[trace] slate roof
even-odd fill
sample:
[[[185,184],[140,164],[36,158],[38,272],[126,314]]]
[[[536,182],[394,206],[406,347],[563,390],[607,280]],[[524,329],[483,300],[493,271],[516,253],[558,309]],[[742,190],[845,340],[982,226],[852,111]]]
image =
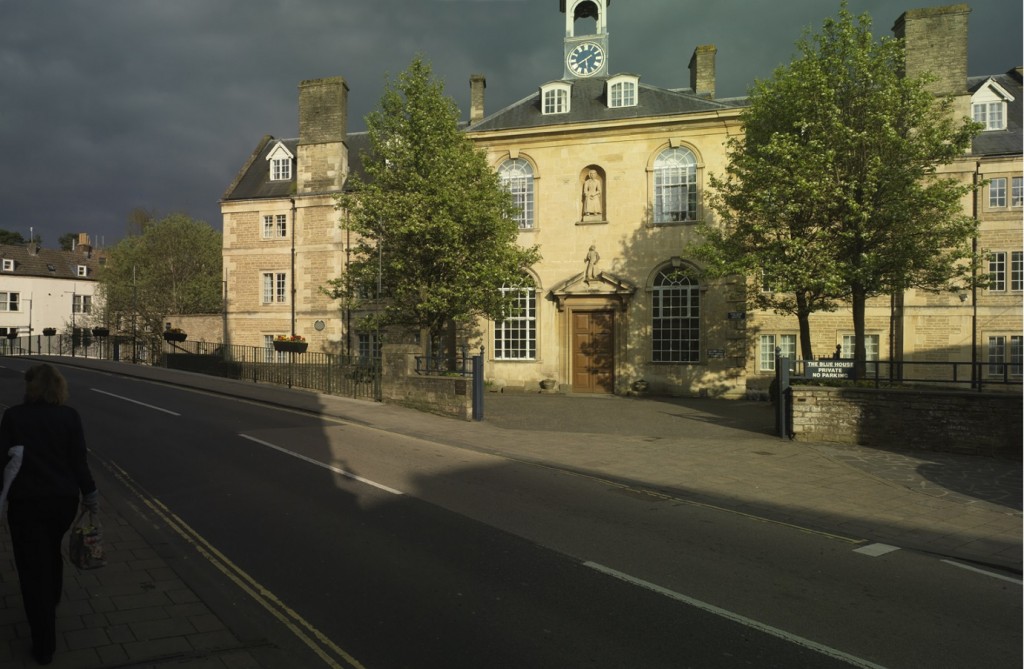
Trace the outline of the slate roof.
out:
[[[1024,115],[1024,106],[1021,73],[1016,69],[1012,69],[1005,74],[968,77],[968,91],[973,95],[991,78],[1015,98],[1007,104],[1007,129],[999,131],[981,131],[973,141],[972,153],[979,156],[1018,155],[1022,153],[1022,144],[1024,144],[1024,131],[1022,131],[1022,115]]]
[[[287,198],[293,196],[296,190],[296,174],[293,168],[291,180],[272,181],[270,177],[268,155],[280,142],[294,155],[298,155],[298,138],[278,139],[268,135],[263,138],[240,171],[234,183],[229,186],[221,199],[226,200],[267,199]],[[369,148],[369,137],[367,132],[348,133],[346,141],[349,153],[349,173],[363,175],[361,152]]]
[[[541,109],[541,97],[539,91],[483,119],[468,128],[470,132],[553,126],[717,111],[733,109],[746,105],[746,98],[712,99],[694,94],[691,89],[665,89],[640,83],[638,87],[637,106],[610,108],[606,98],[608,76],[571,81],[570,112],[563,114],[542,114]]]
[[[33,253],[29,245],[0,245],[0,259],[14,259],[14,272],[0,271],[0,279],[6,276],[37,277],[91,281],[98,281],[98,272],[105,257],[95,252],[87,252],[80,246],[78,250],[68,251],[39,248]],[[81,264],[87,266],[87,273],[84,277],[78,275],[78,268]]]

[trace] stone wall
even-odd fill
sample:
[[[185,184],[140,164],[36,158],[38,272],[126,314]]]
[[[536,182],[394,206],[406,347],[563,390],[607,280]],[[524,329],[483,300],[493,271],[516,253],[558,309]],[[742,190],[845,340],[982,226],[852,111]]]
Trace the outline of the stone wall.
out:
[[[1020,460],[1022,449],[1022,398],[1019,391],[1011,393],[927,390],[844,388],[813,386],[793,386],[793,432],[797,441],[828,441],[900,449],[948,452],[995,456]]]
[[[224,342],[224,314],[171,314],[164,317],[163,322],[168,323],[174,328],[180,328],[188,334],[188,341],[196,342],[219,343]]]
[[[381,381],[382,401],[427,412],[468,420],[472,420],[472,381],[471,377],[451,376],[428,376],[415,374],[415,356],[421,354],[422,348],[416,345],[386,344],[382,347],[382,376]]]

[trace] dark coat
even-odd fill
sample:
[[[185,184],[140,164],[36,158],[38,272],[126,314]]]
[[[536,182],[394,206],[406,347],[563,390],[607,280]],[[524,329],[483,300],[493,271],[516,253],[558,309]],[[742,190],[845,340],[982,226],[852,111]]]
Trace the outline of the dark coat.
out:
[[[87,463],[87,450],[80,415],[73,407],[37,402],[8,407],[0,421],[0,454],[6,455],[9,448],[20,444],[24,446],[24,454],[21,468],[10,489],[9,496],[11,500],[60,496],[67,497],[83,495],[96,491],[96,487]]]

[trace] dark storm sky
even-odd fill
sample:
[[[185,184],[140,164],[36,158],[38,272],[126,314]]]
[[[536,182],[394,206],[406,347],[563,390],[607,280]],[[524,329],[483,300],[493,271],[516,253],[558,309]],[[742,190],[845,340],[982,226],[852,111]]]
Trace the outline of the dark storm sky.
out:
[[[424,56],[467,117],[470,74],[486,75],[488,114],[532,93],[539,84],[561,77],[564,18],[553,0],[0,0],[0,228],[28,235],[31,227],[50,248],[64,232],[88,232],[99,242],[112,245],[125,234],[128,213],[138,206],[163,215],[179,210],[220,228],[219,198],[262,135],[297,137],[297,85],[301,80],[341,74],[350,86],[350,132],[366,129],[362,118],[378,104],[386,75],[400,74],[416,53]],[[643,83],[667,87],[688,87],[688,62],[695,45],[717,45],[717,96],[743,96],[751,84],[790,60],[804,28],[819,29],[823,20],[838,13],[839,0],[615,0],[609,8],[610,70],[640,74]],[[971,75],[1000,73],[1022,63],[1021,3],[1002,0],[975,0],[971,4],[969,68]],[[903,10],[943,3],[849,0],[850,11],[872,15],[876,35],[887,34]]]

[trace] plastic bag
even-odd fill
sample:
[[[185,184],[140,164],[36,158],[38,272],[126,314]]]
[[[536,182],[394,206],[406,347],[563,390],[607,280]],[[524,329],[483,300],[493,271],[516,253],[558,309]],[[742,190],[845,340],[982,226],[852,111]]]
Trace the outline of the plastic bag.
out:
[[[69,556],[72,563],[79,569],[96,569],[106,565],[102,539],[102,528],[91,512],[88,513],[88,519],[84,518],[87,513],[83,510],[73,528],[69,540]]]

